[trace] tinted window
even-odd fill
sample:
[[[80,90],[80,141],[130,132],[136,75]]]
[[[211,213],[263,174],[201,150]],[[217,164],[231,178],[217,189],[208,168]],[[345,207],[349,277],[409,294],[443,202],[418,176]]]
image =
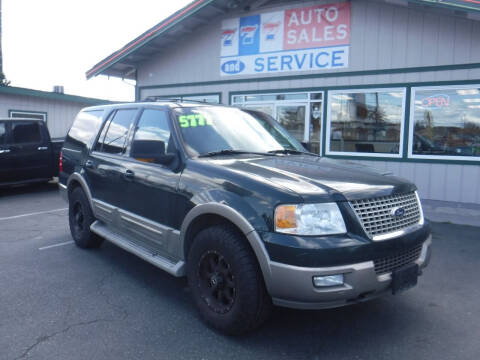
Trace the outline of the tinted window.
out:
[[[6,140],[6,132],[5,123],[1,123],[0,121],[0,144],[4,144]]]
[[[170,135],[170,130],[168,122],[168,113],[164,111],[160,110],[155,110],[147,109],[143,112],[138,124],[137,129],[133,140],[150,140],[161,141],[165,142],[166,147],[168,146],[168,142]]]
[[[91,145],[101,125],[103,110],[95,110],[93,111],[83,111],[78,114],[68,134],[69,140],[86,145]]]
[[[21,122],[16,123],[12,123],[12,140],[13,144],[32,143],[41,143],[41,137],[39,124],[35,123]]]
[[[132,145],[131,156],[135,157],[137,160],[150,162],[152,160],[138,155],[140,154],[154,154],[161,155],[170,152],[174,152],[169,148],[170,130],[168,122],[168,114],[166,111],[158,110],[146,109],[139,120]]]
[[[125,151],[129,130],[134,120],[134,117],[137,111],[136,109],[122,109],[117,111],[110,122],[106,124],[96,147],[96,149],[107,153],[116,154],[123,154]]]

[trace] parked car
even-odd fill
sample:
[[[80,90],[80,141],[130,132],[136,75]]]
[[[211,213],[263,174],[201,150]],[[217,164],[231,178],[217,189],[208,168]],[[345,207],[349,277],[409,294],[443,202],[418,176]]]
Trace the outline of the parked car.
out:
[[[50,181],[53,177],[58,176],[58,171],[60,150],[63,145],[63,139],[51,140],[49,132],[45,122],[40,120],[20,119],[0,119],[0,186],[12,185],[22,183]]]
[[[69,204],[69,220],[72,237],[80,248],[97,248],[106,239],[175,276],[187,276],[194,301],[203,319],[210,325],[228,334],[237,334],[254,329],[266,319],[272,304],[299,309],[320,309],[348,305],[371,299],[383,294],[400,292],[413,286],[429,260],[431,243],[430,226],[424,219],[416,188],[412,183],[350,163],[342,163],[307,152],[289,133],[270,117],[230,107],[182,102],[162,103],[138,103],[87,108],[80,112],[67,136],[63,151],[63,170],[59,177],[61,194]]]

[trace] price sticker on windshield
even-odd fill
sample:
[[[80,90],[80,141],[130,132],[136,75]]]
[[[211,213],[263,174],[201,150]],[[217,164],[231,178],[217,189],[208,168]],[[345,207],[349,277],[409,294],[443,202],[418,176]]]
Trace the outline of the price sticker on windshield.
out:
[[[200,114],[191,114],[187,115],[181,115],[178,117],[181,129],[182,128],[197,127],[201,127],[203,126],[212,125],[213,124],[212,120]]]

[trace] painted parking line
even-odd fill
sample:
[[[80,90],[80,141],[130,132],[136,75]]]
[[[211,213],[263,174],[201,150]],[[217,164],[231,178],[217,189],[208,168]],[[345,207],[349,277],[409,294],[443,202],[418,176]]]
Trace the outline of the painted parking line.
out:
[[[13,216],[0,218],[0,221],[10,220],[15,219],[32,216],[50,213],[58,212],[68,210],[68,208],[60,208],[62,209],[57,209],[45,211],[30,213]]]
[[[68,241],[60,243],[59,243],[47,246],[41,247],[40,246],[39,250],[44,250],[53,248],[67,245],[72,244],[75,242],[73,241]]]

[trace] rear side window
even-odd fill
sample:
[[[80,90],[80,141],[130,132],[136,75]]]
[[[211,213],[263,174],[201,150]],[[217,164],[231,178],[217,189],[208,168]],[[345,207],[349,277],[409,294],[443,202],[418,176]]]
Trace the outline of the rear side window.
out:
[[[125,153],[129,131],[133,123],[137,109],[121,109],[116,112],[111,120],[106,123],[95,149],[96,150],[112,154],[121,154]]]
[[[20,122],[15,122],[11,124],[12,128],[11,130],[12,136],[12,143],[14,144],[37,143],[41,143],[41,138],[40,127],[38,123]]]
[[[0,145],[5,144],[6,140],[6,128],[5,123],[1,122],[0,123]]]
[[[101,126],[102,121],[102,117],[104,110],[95,110],[91,111],[83,111],[78,114],[68,134],[67,142],[73,142],[78,144],[91,146]]]

